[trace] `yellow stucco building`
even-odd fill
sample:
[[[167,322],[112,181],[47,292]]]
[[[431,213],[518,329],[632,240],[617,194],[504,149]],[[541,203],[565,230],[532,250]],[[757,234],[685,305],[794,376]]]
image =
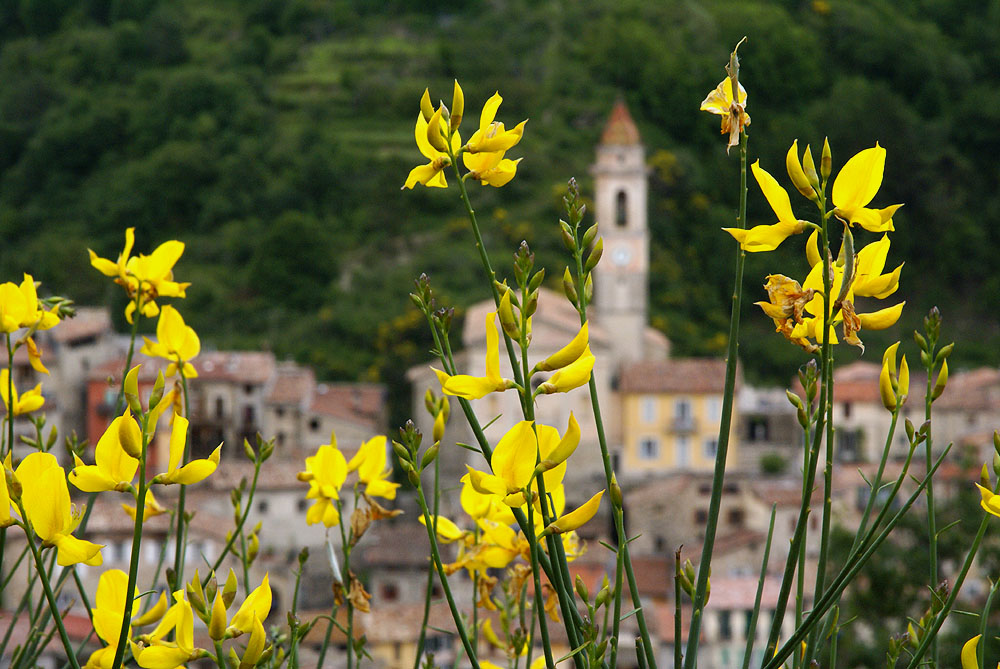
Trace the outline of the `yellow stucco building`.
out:
[[[653,474],[676,469],[696,471],[712,470],[717,450],[725,377],[726,360],[703,358],[674,358],[657,361],[648,361],[626,367],[621,376],[619,388],[622,413],[622,470],[633,475]],[[735,414],[731,420],[729,462],[739,461],[734,427],[739,423]]]

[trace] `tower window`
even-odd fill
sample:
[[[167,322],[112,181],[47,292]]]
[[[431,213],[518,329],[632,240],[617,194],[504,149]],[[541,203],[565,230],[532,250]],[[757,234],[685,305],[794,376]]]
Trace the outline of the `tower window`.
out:
[[[625,227],[627,224],[627,197],[625,191],[622,190],[617,192],[616,203],[616,225],[619,227]]]

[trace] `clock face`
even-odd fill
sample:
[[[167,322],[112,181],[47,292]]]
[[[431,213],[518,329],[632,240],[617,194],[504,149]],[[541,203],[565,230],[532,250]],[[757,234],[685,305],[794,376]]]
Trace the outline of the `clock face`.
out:
[[[613,263],[617,266],[622,267],[628,264],[632,258],[632,251],[629,246],[622,244],[615,247],[612,251],[611,258]]]

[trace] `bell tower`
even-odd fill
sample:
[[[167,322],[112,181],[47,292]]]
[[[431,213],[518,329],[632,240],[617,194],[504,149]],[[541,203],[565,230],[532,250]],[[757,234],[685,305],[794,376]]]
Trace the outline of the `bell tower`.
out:
[[[637,128],[624,102],[620,99],[614,106],[597,148],[596,161],[590,170],[594,178],[596,219],[604,242],[604,255],[594,272],[594,309],[597,320],[611,335],[617,364],[645,360],[644,336],[648,323],[649,234],[647,216],[647,171],[644,148]]]

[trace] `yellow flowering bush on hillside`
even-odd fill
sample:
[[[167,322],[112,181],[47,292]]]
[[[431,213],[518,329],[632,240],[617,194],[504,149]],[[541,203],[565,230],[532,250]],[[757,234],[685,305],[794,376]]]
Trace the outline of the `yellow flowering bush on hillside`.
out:
[[[192,451],[189,381],[196,378],[202,341],[176,305],[192,286],[173,276],[185,244],[168,239],[149,254],[134,255],[135,230],[125,230],[125,246],[114,261],[89,252],[92,267],[125,289],[131,338],[110,423],[91,450],[69,439],[72,466],[67,470],[52,451],[57,435],[46,427],[42,386],[17,388],[13,356],[22,346],[35,372],[48,373],[33,335],[73,315],[72,303],[60,297],[41,298],[33,276],[0,284],[0,324],[9,357],[0,379],[5,418],[0,451],[0,576],[26,563],[29,586],[14,612],[33,628],[31,645],[13,655],[11,666],[32,667],[50,638],[57,638],[69,667],[170,669],[196,663],[227,668],[303,666],[302,645],[312,644],[320,667],[333,644],[342,645],[347,669],[370,661],[366,637],[357,633],[356,618],[378,605],[351,556],[372,525],[403,513],[397,498],[413,498],[427,537],[428,570],[423,618],[414,667],[435,665],[425,646],[433,595],[440,588],[462,651],[455,666],[494,669],[499,658],[510,668],[553,669],[560,662],[578,669],[665,664],[695,669],[711,592],[711,563],[725,485],[746,253],[766,253],[803,239],[804,274],[774,266],[755,305],[808,361],[800,370],[801,389],[788,392],[803,435],[802,495],[762,655],[749,634],[743,666],[759,655],[764,669],[837,665],[837,635],[851,632],[840,619],[838,602],[865,564],[919,499],[926,510],[933,602],[924,615],[887,643],[887,665],[977,667],[984,633],[967,641],[959,658],[941,658],[935,641],[975,558],[990,516],[1000,516],[1000,491],[985,466],[979,485],[983,504],[979,532],[949,589],[940,586],[933,476],[947,455],[932,451],[931,407],[947,386],[949,346],[939,346],[940,316],[933,310],[916,338],[927,379],[922,427],[904,418],[907,452],[897,475],[886,474],[897,423],[915,391],[906,357],[895,343],[883,352],[877,391],[892,423],[847,558],[835,564],[831,550],[834,346],[842,341],[864,351],[862,333],[893,327],[905,305],[861,306],[897,293],[904,264],[888,260],[898,204],[881,194],[888,151],[877,143],[850,157],[834,175],[833,149],[824,139],[818,166],[808,145],[801,154],[795,139],[784,158],[788,180],[816,211],[799,217],[789,191],[756,160],[749,169],[777,221],[747,226],[748,100],[734,49],[724,78],[702,102],[701,109],[720,117],[727,151],[737,147],[741,166],[737,223],[723,230],[735,240],[735,284],[723,407],[700,564],[675,558],[675,636],[668,659],[641,600],[624,519],[625,504],[602,419],[588,316],[603,245],[598,222],[585,224],[586,210],[575,182],[571,180],[558,232],[569,253],[561,287],[577,318],[553,354],[538,356],[532,331],[546,274],[525,242],[516,249],[510,269],[496,270],[481,233],[466,182],[501,188],[515,178],[522,157],[507,157],[523,138],[528,123],[498,120],[503,99],[497,91],[483,103],[476,127],[462,140],[466,95],[456,80],[449,107],[421,96],[413,133],[419,158],[402,185],[459,190],[493,307],[486,313],[484,376],[472,374],[451,351],[452,309],[440,308],[429,278],[422,274],[411,297],[433,335],[436,385],[424,397],[434,427],[424,436],[410,420],[397,433],[372,435],[341,448],[336,434],[303,459],[299,472],[305,523],[324,529],[333,584],[333,609],[306,621],[297,602],[308,551],[299,554],[291,607],[277,612],[268,572],[258,580],[250,575],[266,526],[246,527],[259,482],[277,447],[274,439],[220,445],[198,457]],[[233,524],[220,554],[186,571],[187,542],[193,515],[186,507],[186,489],[218,475],[230,454],[242,451],[253,466],[252,481],[232,490]],[[132,530],[127,570],[104,568],[104,546],[85,538],[97,494],[117,499]],[[150,518],[168,516],[167,535],[149,590],[140,585],[140,555]],[[584,432],[594,435],[604,480],[567,494],[567,476],[579,462]],[[518,410],[498,439],[488,438],[473,403],[496,400],[506,392]],[[72,591],[87,611],[93,636],[84,647],[71,640],[59,597]],[[806,586],[803,568],[810,513],[822,519],[811,609],[801,607]],[[569,567],[588,551],[604,551],[607,573],[595,593]],[[557,393],[575,393],[586,407],[549,426],[538,419],[539,409]],[[614,529],[618,544],[587,545],[577,532],[602,516]],[[474,438],[471,444],[450,443],[444,436],[456,403]],[[442,480],[440,461],[463,447],[472,452],[463,476]],[[165,367],[145,393],[135,355],[164,360]],[[155,335],[135,350],[141,319],[155,319]],[[80,566],[101,568],[95,591],[87,592]],[[31,423],[35,433],[15,444],[15,421]],[[457,504],[442,512],[442,489],[455,492]],[[178,492],[166,504],[153,494],[169,486]],[[812,490],[823,487],[822,508],[812,508]],[[472,601],[459,603],[460,584],[468,583]],[[165,459],[156,455],[157,431],[166,445]],[[921,446],[926,468],[910,467]],[[994,588],[981,616],[984,629]],[[759,594],[751,625],[761,613]]]

